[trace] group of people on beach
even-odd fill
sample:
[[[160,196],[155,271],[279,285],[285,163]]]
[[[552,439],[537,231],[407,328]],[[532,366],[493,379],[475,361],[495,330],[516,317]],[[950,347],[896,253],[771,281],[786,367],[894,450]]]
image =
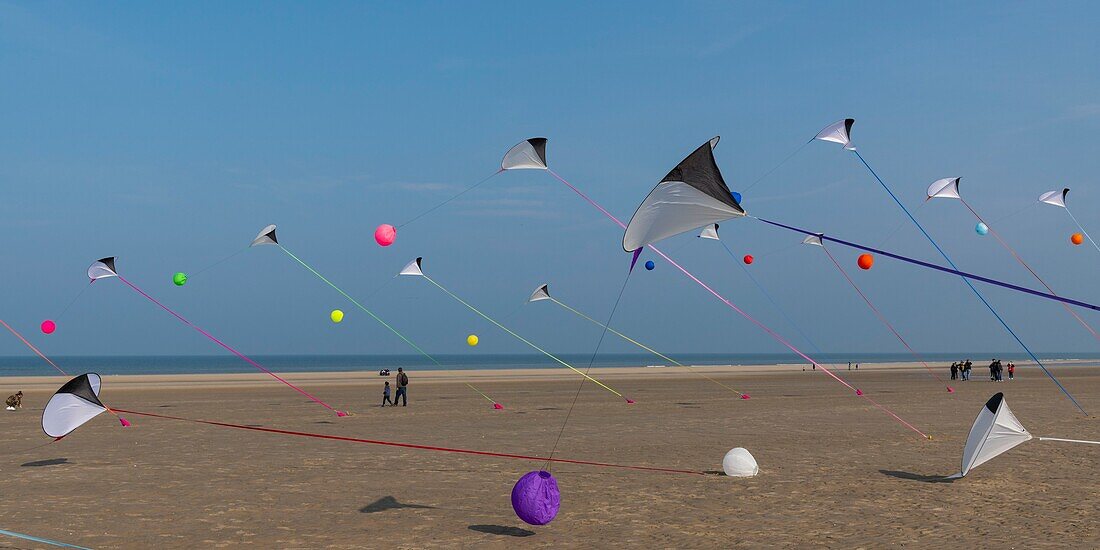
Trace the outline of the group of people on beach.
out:
[[[962,380],[970,380],[970,375],[973,365],[970,359],[952,363],[950,368],[951,380],[961,379]],[[989,366],[990,372],[990,381],[1004,381],[1003,375],[1006,368],[1000,359],[992,359]],[[1014,363],[1009,362],[1007,366],[1008,380],[1014,380],[1015,367]]]
[[[401,402],[401,406],[407,406],[407,388],[409,381],[407,374],[403,370],[403,368],[398,368],[398,372],[395,381],[397,389],[391,402],[391,386],[389,381],[384,382],[382,408],[389,404],[395,407],[399,399]],[[388,369],[383,369],[379,374],[387,377],[390,373]]]

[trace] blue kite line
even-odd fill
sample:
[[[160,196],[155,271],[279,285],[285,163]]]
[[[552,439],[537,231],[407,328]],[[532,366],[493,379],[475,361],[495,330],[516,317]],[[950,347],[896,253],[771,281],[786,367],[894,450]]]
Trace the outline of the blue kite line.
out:
[[[70,548],[82,550],[91,550],[91,549],[84,547],[37,537],[0,529],[0,534],[35,542],[66,548]]]
[[[1027,353],[1031,358],[1085,416],[1089,415],[1078,402],[1027,346],[1012,329],[967,277],[961,277],[966,284]],[[906,213],[909,218],[952,268],[958,271],[958,267],[927,232],[904,205],[857,151],[853,150],[857,157],[887,192],[899,207]]]

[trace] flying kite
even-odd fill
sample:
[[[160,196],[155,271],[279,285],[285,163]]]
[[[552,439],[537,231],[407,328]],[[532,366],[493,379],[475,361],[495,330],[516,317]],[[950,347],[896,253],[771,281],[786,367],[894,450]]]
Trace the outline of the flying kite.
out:
[[[101,377],[95,373],[86,373],[72,379],[58,389],[45,406],[42,415],[42,428],[47,435],[56,439],[62,438],[100,414],[106,412],[115,413],[100,401],[99,396],[101,385]],[[131,424],[122,417],[118,417],[122,426],[127,427]]]
[[[957,479],[966,476],[972,469],[1021,444],[1034,438],[1011,411],[1003,394],[999,392],[991,397],[980,411],[971,428],[964,449],[960,471],[947,479]],[[1039,437],[1039,441],[1055,441],[1086,444],[1096,444],[1100,445],[1100,441],[1079,440],[1048,437]]]
[[[1061,192],[1056,190],[1043,193],[1038,197],[1038,202],[1060,207],[1065,210],[1071,219],[1081,232],[1100,253],[1100,246],[1091,237],[1071,212],[1066,203],[1066,199],[1070,189],[1065,187]],[[1073,244],[1080,244],[1080,238]]]
[[[870,166],[855,147],[851,146],[850,132],[855,119],[845,119],[844,124],[840,126],[836,123],[819,132],[814,139],[842,144],[845,149],[854,153],[863,165],[929,242],[952,268],[958,271],[958,267],[916,219],[909,210]],[[1087,415],[1085,410],[1060,382],[1046,368],[1039,359],[1008,324],[992,305],[967,277],[961,277],[965,283],[990,312],[1025,351],[1041,368],[1078,410]],[[843,132],[839,133],[835,131],[841,127],[845,128]],[[824,133],[831,128],[833,133]]]
[[[583,372],[572,365],[540,347],[501,324],[452,292],[423,272],[422,267],[423,258],[419,257],[408,263],[397,275],[404,276],[421,277],[440,290],[478,315],[512,336],[561,365],[566,367],[611,393],[623,399],[629,404],[633,404],[634,400],[629,399],[619,392]]]
[[[230,346],[160,302],[128,280],[116,271],[114,257],[108,257],[95,261],[88,269],[88,276],[93,282],[103,279],[116,278],[133,290],[168,313],[187,326],[195,330],[214,343],[235,355],[257,369],[263,372],[318,404],[331,411],[340,417],[348,416],[347,412],[337,410],[325,402],[286,380]]]
[[[645,244],[656,254],[704,289],[717,299],[762,330],[785,347],[808,362],[816,366],[820,365],[776,332],[745,312],[651,243]],[[843,380],[823,366],[820,371],[847,387],[857,395],[866,399],[877,408],[920,436],[927,439],[927,435],[888,409],[867,396],[861,391]],[[545,169],[556,179],[624,230],[628,228],[622,221],[574,185],[548,167]],[[717,223],[723,220],[714,220],[710,222],[701,222],[693,227],[698,228],[711,223]],[[719,172],[717,178],[707,178],[710,182],[723,181]],[[703,145],[712,149],[717,140],[712,140]],[[626,243],[624,234],[624,250],[631,244]],[[636,260],[640,248],[634,250]],[[712,151],[708,150],[711,158],[713,159]],[[737,202],[731,194],[731,201]],[[715,163],[713,170],[718,170]]]
[[[276,225],[272,224],[262,229],[249,247],[266,246],[274,246],[280,250],[307,270],[336,291],[359,309],[367,314],[376,321],[398,337],[408,345],[437,366],[443,366],[440,362],[407,337],[351,296],[289,250],[279,242],[276,232]],[[490,402],[497,410],[503,408],[499,403],[471,384],[464,382],[464,384]]]
[[[718,385],[736,394],[742,399],[750,399],[749,395],[734,389],[694,369],[690,366],[673,359],[597,320],[562,302],[550,294],[548,290],[548,284],[543,284],[538,287],[529,298],[528,303],[544,301],[549,301],[578,316],[609,331],[630,343],[677,366],[686,368],[691,372],[697,374]]]
[[[960,190],[961,178],[954,177],[937,180],[930,185],[927,191],[927,201],[936,198],[942,198],[958,200],[978,221],[979,225],[985,228],[985,233],[991,233],[995,238],[1012,256],[1024,268],[1052,295],[1058,296],[1055,292],[1037,273],[998,233],[988,226],[982,217],[962,196]],[[1091,333],[1094,338],[1100,340],[1100,336],[1086,321],[1064,302],[1062,303],[1063,308]]]

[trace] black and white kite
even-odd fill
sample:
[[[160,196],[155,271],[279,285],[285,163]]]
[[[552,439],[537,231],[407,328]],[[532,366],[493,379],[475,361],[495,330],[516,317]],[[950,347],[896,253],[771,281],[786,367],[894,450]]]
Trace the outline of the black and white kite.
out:
[[[276,235],[276,225],[272,224],[262,229],[255,239],[251,242],[250,247],[265,245],[277,245],[278,243]]]
[[[632,252],[650,244],[675,235],[736,217],[745,217],[745,212],[725,182],[713,156],[713,149],[721,138],[715,137],[702,145],[682,161],[659,182],[640,205],[627,226],[623,241],[624,251]]]
[[[546,170],[548,166],[546,158],[546,150],[547,138],[538,137],[525,140],[511,148],[504,156],[501,163],[501,170],[526,169],[533,169]]]
[[[101,376],[95,373],[86,373],[72,379],[65,384],[51,397],[43,411],[42,420],[43,431],[49,436],[60,439],[100,414],[111,410],[100,401]],[[129,422],[119,417],[120,423],[124,426],[130,426]]]
[[[1003,453],[1027,441],[1032,440],[1032,436],[1011,411],[1004,398],[1003,393],[999,392],[989,399],[977,417],[969,433],[964,450],[960,472],[950,477],[952,479],[964,477],[974,468]]]
[[[855,120],[851,118],[847,118],[829,125],[820,131],[813,139],[818,140],[836,143],[842,145],[844,149],[855,152],[856,148],[852,143],[851,138],[851,130]]]
[[[87,273],[89,279],[93,281],[104,278],[117,277],[117,273],[115,269],[115,257],[109,257],[98,260],[89,266]]]

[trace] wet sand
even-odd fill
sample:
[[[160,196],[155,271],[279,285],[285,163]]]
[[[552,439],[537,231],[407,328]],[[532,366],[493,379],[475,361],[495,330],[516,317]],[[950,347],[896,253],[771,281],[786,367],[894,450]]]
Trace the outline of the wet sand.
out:
[[[1019,366],[1015,382],[988,383],[979,369],[950,396],[924,369],[903,365],[866,365],[837,373],[934,439],[921,438],[820,372],[802,371],[802,366],[705,368],[694,374],[679,368],[593,369],[593,375],[638,402],[631,405],[590,383],[584,385],[555,455],[564,458],[714,472],[730,447],[747,447],[761,464],[758,478],[644,472],[567,464],[552,465],[562,492],[562,509],[553,524],[539,527],[525,525],[511,511],[509,496],[514,481],[542,463],[288,436],[129,415],[130,429],[103,414],[61,441],[50,443],[39,427],[41,409],[62,378],[0,378],[0,392],[25,391],[23,410],[0,415],[5,441],[0,528],[94,548],[187,548],[250,545],[261,548],[550,547],[887,547],[1098,547],[1096,465],[1100,463],[1100,446],[1031,441],[974,470],[966,479],[947,484],[935,481],[958,470],[965,436],[984,401],[999,390],[1032,434],[1100,440],[1100,423],[1079,413],[1037,368]],[[373,373],[288,374],[288,378],[354,417],[340,418],[262,375],[185,375],[105,377],[101,398],[109,407],[324,434],[540,456],[548,453],[577,390],[579,378],[567,370],[411,373],[409,408],[380,409],[382,379]],[[1100,413],[1100,368],[1058,364],[1053,370],[1089,412]],[[501,411],[461,383],[470,381],[504,405]],[[37,548],[36,544],[0,536],[0,547]],[[700,372],[753,397],[749,401],[699,376]]]

